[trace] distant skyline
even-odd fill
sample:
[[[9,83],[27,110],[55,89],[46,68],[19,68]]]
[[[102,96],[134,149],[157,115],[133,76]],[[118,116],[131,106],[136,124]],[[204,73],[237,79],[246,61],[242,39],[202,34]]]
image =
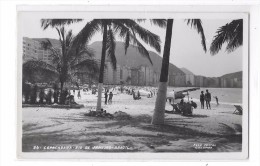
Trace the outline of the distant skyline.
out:
[[[186,22],[182,19],[175,19],[173,25],[172,40],[171,49],[170,62],[180,68],[185,68],[189,70],[196,75],[201,75],[209,77],[218,77],[230,73],[241,71],[243,70],[242,65],[243,54],[242,51],[242,47],[240,47],[233,52],[228,54],[225,50],[225,43],[219,53],[213,56],[210,54],[209,50],[210,44],[218,28],[232,21],[232,19],[202,19],[203,28],[206,39],[207,53],[203,51],[200,37],[196,30],[189,27]],[[50,28],[44,30],[41,28],[40,19],[44,17],[38,13],[33,15],[29,13],[23,14],[23,20],[22,24],[20,28],[22,37],[37,38],[49,38],[58,39],[58,35],[56,29]],[[161,53],[159,55],[162,57],[164,45],[165,33],[165,29],[157,27],[151,24],[149,20],[145,22],[140,23],[143,27],[160,36],[161,40]],[[74,36],[85,26],[85,24],[92,19],[85,19],[82,17],[84,19],[81,23],[76,23],[66,27],[67,30],[72,29]],[[96,41],[102,41],[102,37],[101,33],[97,33],[93,37],[89,44],[90,44]],[[156,51],[148,46],[146,48],[151,51],[156,52]],[[121,41],[117,36],[117,41]]]

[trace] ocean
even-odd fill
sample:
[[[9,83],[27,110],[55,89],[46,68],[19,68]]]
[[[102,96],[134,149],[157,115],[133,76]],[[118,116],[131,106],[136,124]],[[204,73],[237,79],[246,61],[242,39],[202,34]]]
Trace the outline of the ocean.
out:
[[[216,101],[214,97],[217,96],[219,101],[219,103],[232,104],[242,104],[242,88],[201,88],[200,89],[195,91],[189,92],[189,97],[193,99],[193,101],[199,101],[199,98],[202,90],[203,91],[205,95],[206,89],[208,89],[211,94],[211,101],[214,102]],[[175,92],[178,91],[188,89],[192,87],[169,87],[167,90],[168,92],[174,90]]]

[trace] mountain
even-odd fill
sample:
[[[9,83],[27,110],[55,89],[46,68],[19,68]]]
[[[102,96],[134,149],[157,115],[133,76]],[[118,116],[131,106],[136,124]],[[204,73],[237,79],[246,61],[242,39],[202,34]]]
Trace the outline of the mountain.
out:
[[[179,68],[187,75],[194,75],[194,73],[193,73],[189,70],[185,68]]]
[[[152,66],[148,59],[142,56],[138,51],[137,47],[130,45],[129,46],[127,50],[127,54],[125,54],[124,43],[122,42],[116,42],[116,51],[115,51],[117,62],[120,66],[127,66],[133,68],[137,68],[141,66],[148,66],[152,68],[155,72],[159,74],[161,69],[162,59],[157,53],[150,51],[149,52],[150,57],[153,63],[153,65]],[[95,51],[95,55],[97,59],[101,59],[102,43],[101,41],[97,41],[88,46],[91,48]],[[174,74],[184,74],[184,72],[174,65],[173,64],[169,64],[169,75]]]
[[[228,79],[232,79],[237,78],[242,80],[242,71],[238,71],[240,72],[237,72],[226,74],[220,77],[223,78]]]

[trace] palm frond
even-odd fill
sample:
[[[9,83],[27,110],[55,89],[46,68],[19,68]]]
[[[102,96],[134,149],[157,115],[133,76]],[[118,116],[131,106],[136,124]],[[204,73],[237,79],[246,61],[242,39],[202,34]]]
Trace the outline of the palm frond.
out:
[[[95,51],[93,49],[86,46],[87,47],[85,47],[81,49],[80,48],[79,55],[80,56],[86,56],[86,55],[91,58],[93,58],[95,55]]]
[[[125,20],[124,19],[124,24],[128,27],[133,30],[133,32],[137,34],[143,41],[152,47],[158,52],[160,53],[161,51],[161,47],[160,43],[161,45],[160,37],[157,35],[142,27],[133,20],[129,19]]]
[[[75,51],[76,53],[89,42],[93,35],[100,30],[102,24],[101,20],[97,19],[94,19],[86,24],[84,28],[80,31],[74,39],[73,39],[71,47],[72,47],[71,51]]]
[[[125,43],[124,41],[125,48],[124,46],[125,50],[125,56],[127,54],[127,50],[129,46],[130,42],[130,34],[129,30],[126,34],[125,39]]]
[[[51,72],[56,73],[57,73],[56,68],[54,66],[43,61],[37,60],[30,60],[28,61],[23,64],[23,68],[26,70],[42,70]]]
[[[41,43],[41,48],[45,50],[49,50],[49,49],[53,48],[53,46],[50,40],[48,39],[44,40],[46,41],[41,41],[40,45]]]
[[[69,30],[67,34],[66,33],[65,42],[67,44],[65,44],[67,48],[69,48],[72,42],[73,37],[72,30]]]
[[[108,31],[107,38],[107,46],[106,44],[107,55],[110,60],[111,63],[114,70],[116,70],[117,66],[117,62],[115,54],[115,50],[116,46],[114,34],[112,30],[113,29],[109,29]]]
[[[136,47],[142,56],[143,56],[149,60],[152,65],[153,65],[153,63],[150,57],[149,53],[146,49],[138,40],[134,32],[132,31],[131,33],[130,28],[129,28],[123,25],[125,24],[122,23],[126,22],[125,20],[121,21],[123,20],[116,20],[118,21],[114,21],[114,24],[115,32],[118,32],[120,37],[122,38],[126,38],[128,34],[129,36],[129,42],[132,42],[135,47],[136,45]],[[129,47],[125,47],[126,50]]]
[[[200,19],[187,19],[187,25],[188,25],[192,26],[190,27],[196,29],[199,34],[200,34],[201,38],[201,43],[203,47],[203,49],[206,53],[207,50],[206,45],[206,41],[203,28],[202,25],[202,23]]]
[[[134,44],[137,48],[141,55],[148,59],[153,66],[153,63],[150,57],[149,53],[146,49],[138,40],[134,35],[130,34],[131,40],[132,40]]]
[[[76,72],[86,72],[90,71],[96,73],[99,71],[99,64],[97,60],[90,58],[84,58],[74,65],[72,67],[73,70],[76,70]]]
[[[243,44],[243,20],[241,19],[237,19],[239,20],[234,20],[231,22],[219,28],[216,33],[217,33],[214,37],[214,38],[211,44],[210,49],[211,54],[214,55],[218,53],[224,43],[227,43],[226,51],[230,52],[234,51],[237,48]]]
[[[41,26],[44,30],[48,28],[48,27],[52,27],[53,28],[59,26],[70,25],[70,24],[82,21],[82,19],[41,19]]]
[[[166,28],[167,22],[167,20],[165,19],[151,19],[150,22],[155,25],[160,27],[161,28]]]

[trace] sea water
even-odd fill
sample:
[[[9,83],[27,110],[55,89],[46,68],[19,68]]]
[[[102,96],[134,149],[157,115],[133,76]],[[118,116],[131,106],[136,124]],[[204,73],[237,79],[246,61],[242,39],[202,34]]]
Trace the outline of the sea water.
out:
[[[211,93],[211,101],[216,101],[214,97],[217,96],[219,103],[234,104],[242,104],[242,88],[201,88],[197,90],[189,92],[189,99],[193,98],[191,99],[194,101],[199,101],[201,91],[204,91],[204,95],[206,93],[206,89],[208,89],[209,93]],[[167,90],[168,92],[174,90],[175,92],[191,88],[193,87],[169,87]],[[187,94],[186,92],[183,94]]]

